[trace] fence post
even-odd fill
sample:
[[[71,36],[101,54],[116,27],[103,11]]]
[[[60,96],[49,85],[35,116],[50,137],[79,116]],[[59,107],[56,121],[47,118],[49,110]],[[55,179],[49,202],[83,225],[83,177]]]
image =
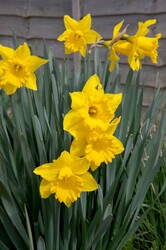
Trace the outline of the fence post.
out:
[[[81,16],[80,9],[81,9],[80,6],[80,0],[72,0],[72,15],[73,19],[77,20],[78,22],[80,19],[80,14]],[[73,54],[74,68],[74,72],[80,72],[80,69],[81,57],[80,53],[75,53]]]

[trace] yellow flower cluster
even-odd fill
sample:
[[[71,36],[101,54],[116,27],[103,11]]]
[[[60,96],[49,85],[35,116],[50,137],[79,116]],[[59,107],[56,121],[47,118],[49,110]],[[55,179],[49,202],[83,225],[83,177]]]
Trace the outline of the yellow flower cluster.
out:
[[[98,186],[92,175],[87,171],[91,168],[92,171],[96,170],[100,165],[103,162],[107,163],[112,161],[115,157],[115,155],[120,154],[124,149],[122,142],[113,135],[120,120],[120,118],[114,118],[116,110],[122,99],[122,94],[113,94],[105,93],[97,75],[94,75],[89,78],[81,92],[74,92],[70,94],[72,100],[71,109],[64,117],[64,130],[68,131],[74,138],[70,148],[70,153],[66,151],[63,151],[58,159],[53,161],[53,163],[47,163],[34,169],[34,173],[41,176],[43,178],[40,185],[40,191],[42,198],[46,198],[55,192],[55,198],[64,203],[68,207],[80,197],[81,192],[88,192],[96,190]]]
[[[51,163],[47,163],[35,168],[34,173],[41,176],[40,193],[42,198],[46,198],[55,193],[55,198],[62,202],[68,207],[80,197],[81,192],[89,192],[97,189],[98,185],[89,170],[94,171],[103,163],[107,163],[112,162],[116,155],[124,151],[123,143],[113,135],[119,123],[121,118],[115,118],[115,112],[122,100],[122,94],[115,94],[105,93],[99,78],[96,74],[89,78],[81,92],[76,92],[70,93],[71,101],[71,110],[65,115],[63,125],[65,130],[71,134],[74,138],[71,144],[70,153],[64,150],[59,157]],[[79,21],[77,21],[68,16],[64,16],[64,22],[66,30],[58,38],[59,41],[64,41],[65,49],[65,53],[68,54],[79,51],[84,58],[86,55],[87,45],[91,44],[90,50],[96,46],[103,46],[110,50],[110,71],[114,70],[116,63],[120,58],[120,54],[127,56],[130,67],[134,70],[139,70],[141,67],[141,60],[146,56],[150,57],[153,63],[157,64],[157,55],[158,41],[161,36],[160,32],[155,38],[146,37],[149,31],[148,27],[156,23],[155,19],[149,20],[143,23],[139,21],[137,33],[131,37],[126,33],[127,27],[120,33],[123,21],[119,23],[115,26],[113,31],[112,40],[104,41],[99,33],[91,29],[91,17],[89,13]],[[20,87],[25,87],[37,91],[35,71],[42,65],[49,62],[36,56],[31,55],[28,45],[25,43],[19,46],[16,50],[0,45],[0,55],[2,59],[0,61],[0,89],[5,90],[7,94],[11,95]]]
[[[84,87],[82,92],[75,92],[70,94],[72,101],[71,105],[71,109],[68,114],[64,117],[64,130],[68,131],[75,139],[73,140],[70,151],[73,155],[85,157],[90,164],[92,171],[96,170],[102,162],[108,163],[113,161],[112,160],[115,156],[123,151],[123,146],[121,142],[113,135],[115,130],[117,126],[120,121],[120,118],[114,118],[115,111],[121,102],[122,98],[122,94],[113,94],[105,93],[99,79],[97,75],[94,75],[89,78]]]
[[[122,54],[127,56],[128,62],[131,68],[136,71],[140,70],[142,66],[140,61],[146,56],[151,59],[152,63],[156,64],[158,55],[157,49],[159,45],[158,46],[158,41],[161,37],[161,33],[159,33],[154,37],[146,37],[149,31],[148,27],[156,23],[156,19],[148,20],[144,22],[138,22],[138,29],[135,35],[130,36],[126,34],[127,26],[121,33],[120,30],[123,24],[123,21],[117,24],[114,28],[113,32],[112,39],[107,41],[101,40],[100,34],[95,31],[90,29],[91,27],[91,16],[88,14],[82,19],[78,22],[70,17],[65,15],[64,22],[66,30],[63,34],[58,37],[58,41],[64,41],[65,49],[65,53],[68,54],[79,51],[83,57],[86,55],[87,44],[92,44],[91,48],[104,46],[110,50],[110,54],[109,58],[111,62],[110,65],[109,70],[112,71],[114,70],[116,63],[120,58],[119,55]]]

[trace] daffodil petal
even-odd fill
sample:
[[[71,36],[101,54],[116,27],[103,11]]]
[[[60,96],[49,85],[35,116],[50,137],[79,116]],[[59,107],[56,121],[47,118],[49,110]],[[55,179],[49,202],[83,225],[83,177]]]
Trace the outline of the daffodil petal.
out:
[[[85,93],[81,92],[72,92],[74,93],[70,93],[70,95],[72,102],[71,107],[73,110],[80,109],[86,105],[87,105],[87,100],[88,102],[87,97],[87,95]]]
[[[36,77],[34,73],[31,73],[29,77],[28,76],[28,80],[24,83],[24,86],[28,88],[33,90],[37,90],[36,81]]]
[[[85,33],[85,35],[84,36],[87,44],[91,44],[96,42],[97,41],[101,40],[102,39],[101,35],[97,32],[93,30],[88,31],[90,32]]]
[[[85,95],[89,95],[90,93],[90,96],[93,92],[100,91],[103,93],[104,93],[104,91],[100,82],[100,81],[99,77],[95,74],[91,76],[87,81],[82,91],[83,92],[87,94]]]
[[[121,28],[123,24],[124,20],[121,21],[121,22],[117,24],[114,28],[113,34],[113,38],[114,38],[118,35]]]
[[[63,32],[57,39],[59,41],[65,41],[66,37],[67,34],[68,36],[69,31],[67,30]]]
[[[15,57],[22,60],[26,60],[28,58],[29,61],[30,57],[30,50],[27,44],[28,43],[24,43],[24,44],[19,46],[16,50],[15,53]]]
[[[89,167],[90,167],[90,163],[88,162],[86,158],[82,157],[80,158],[79,156],[75,156],[71,154],[72,158],[72,163],[70,167],[73,173],[78,174],[76,175],[81,175],[88,171]]]
[[[85,57],[86,56],[86,52],[87,46],[85,45],[86,46],[81,46],[79,50],[82,56]]]
[[[34,72],[35,71],[41,66],[47,63],[49,61],[36,56],[30,56],[27,63],[28,66],[30,71]]]
[[[50,190],[51,186],[51,183],[48,181],[44,179],[42,179],[40,185],[40,193],[42,198],[48,198],[51,194]]]
[[[78,23],[80,31],[81,30],[83,30],[84,33],[88,32],[90,30],[91,26],[91,18],[90,14],[88,14],[82,18]]]
[[[97,183],[93,177],[89,172],[86,172],[82,177],[83,183],[82,192],[87,192],[96,190],[98,188],[98,184]]]
[[[6,84],[3,88],[8,95],[11,95],[15,93],[17,89],[18,88],[14,86],[9,84]]]
[[[10,48],[0,45],[0,55],[3,57],[1,58],[5,60],[13,57],[15,53],[14,49]]]
[[[81,157],[85,155],[86,141],[85,139],[74,139],[71,144],[70,149],[70,153],[73,155]]]
[[[47,163],[45,164],[44,164],[36,168],[35,168],[33,172],[37,175],[39,175],[43,178],[48,181],[50,181],[54,180],[54,179],[58,172],[58,169],[56,169],[55,164],[56,163]]]
[[[111,73],[113,71],[116,65],[116,62],[120,59],[114,49],[112,48],[110,51],[110,61],[111,61],[109,69]]]
[[[78,112],[76,112],[73,110],[70,111],[70,112],[66,114],[64,118],[63,125],[64,130],[68,131],[70,134],[76,138],[80,138],[84,137],[86,132],[83,118],[81,116]]]
[[[69,30],[76,30],[78,27],[78,22],[70,17],[71,16],[65,15],[64,18],[64,24],[66,29]]]

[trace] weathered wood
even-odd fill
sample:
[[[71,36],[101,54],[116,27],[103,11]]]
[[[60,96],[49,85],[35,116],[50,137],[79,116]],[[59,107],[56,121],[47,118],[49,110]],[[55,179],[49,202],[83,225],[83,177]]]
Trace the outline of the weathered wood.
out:
[[[90,0],[92,1],[86,0],[82,0],[82,3],[83,15],[86,13],[91,13],[92,16],[97,16],[116,15],[120,15],[122,16],[127,13],[128,14],[146,14],[161,13],[165,13],[166,11],[166,1],[164,0],[147,0],[149,1],[141,0],[137,1],[129,0]]]
[[[166,87],[166,79],[165,81],[166,75],[166,66],[162,67],[163,68],[158,68],[154,66],[150,66],[144,65],[140,71],[140,83],[144,83],[147,87],[155,87],[157,80],[158,85],[162,88]],[[127,64],[120,64],[120,72],[122,76],[121,83],[125,83],[126,79],[129,69],[129,65]]]
[[[3,0],[0,1],[1,2],[0,15],[8,15],[6,16],[13,15],[25,17],[37,16],[42,17],[62,17],[66,14],[71,15],[72,11],[71,6],[71,0],[46,0],[48,1],[42,0],[12,0],[14,1],[9,0],[1,1]]]
[[[31,16],[48,17],[62,17],[65,15],[71,15],[72,13],[72,9],[71,0],[28,0],[29,6],[27,12],[27,16]]]
[[[0,15],[4,15],[8,16],[13,15],[17,15],[22,17],[26,15],[27,9],[28,7],[27,0],[13,0],[15,1],[8,0],[2,1],[4,0],[0,0],[0,7],[1,5],[0,11]]]
[[[13,30],[14,30],[17,35],[21,37],[27,37],[28,33],[28,25],[27,20],[22,17],[10,16],[0,16],[0,35],[12,36]]]
[[[64,25],[63,18],[42,18],[33,17],[29,18],[29,33],[27,38],[40,38],[55,39],[65,30]]]

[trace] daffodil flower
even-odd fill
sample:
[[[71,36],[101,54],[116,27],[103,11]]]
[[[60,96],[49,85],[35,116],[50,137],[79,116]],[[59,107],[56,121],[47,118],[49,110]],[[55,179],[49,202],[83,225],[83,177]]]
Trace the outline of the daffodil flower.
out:
[[[122,98],[122,93],[116,94],[104,93],[104,90],[97,75],[92,75],[88,80],[83,88],[82,92],[74,92],[70,94],[72,101],[71,106],[71,110],[65,115],[64,120],[64,129],[77,138],[84,137],[84,133],[90,129],[91,130],[95,129],[100,128],[104,131],[108,128],[110,122],[114,117],[115,112],[117,108],[121,102]]]
[[[90,164],[91,166],[92,171],[96,170],[103,162],[105,163],[112,162],[116,155],[122,153],[124,149],[123,145],[120,140],[113,135],[114,132],[117,126],[120,121],[120,118],[115,118],[109,125],[108,129],[105,131],[98,129],[89,132],[83,135],[85,136],[80,138],[73,140],[70,150],[71,154],[86,158]]]
[[[79,21],[77,21],[71,18],[70,16],[66,15],[64,17],[64,23],[66,30],[56,39],[59,41],[64,41],[65,49],[65,54],[70,54],[79,51],[84,58],[86,54],[87,44],[92,44],[97,41],[101,39],[101,38],[100,34],[95,31],[91,29],[91,16],[92,15],[88,14]]]
[[[128,58],[128,62],[130,66],[132,69],[137,71],[142,68],[141,61],[146,56],[150,58],[152,62],[152,63],[157,64],[157,60],[158,54],[157,50],[158,46],[159,46],[158,41],[161,37],[161,33],[159,33],[154,37],[149,37],[145,36],[147,35],[149,31],[148,27],[156,23],[156,19],[151,19],[153,20],[148,20],[143,23],[144,22],[139,22],[138,25],[138,29],[135,35],[131,36],[130,36],[126,34],[124,35],[123,40],[121,40],[117,43],[115,43],[114,47],[115,49],[118,53],[126,55]]]
[[[35,168],[34,173],[41,176],[42,178],[40,186],[40,193],[42,198],[48,198],[51,194],[55,194],[55,198],[59,200],[60,203],[64,203],[68,207],[70,207],[71,203],[76,201],[80,196],[81,192],[88,192],[96,190],[98,186],[96,182],[92,176],[88,171],[90,165],[85,158],[81,158],[77,156],[72,155],[66,151],[63,151],[58,159],[53,161],[52,163],[47,163]]]
[[[35,90],[37,90],[36,81],[36,77],[34,73],[34,71],[42,65],[48,62],[48,60],[45,60],[38,57],[30,54],[30,50],[26,42],[25,44],[21,45],[15,50],[11,48],[0,45],[0,54],[2,58],[0,62],[0,88],[5,89],[6,93],[10,95],[14,93],[17,89],[23,86],[30,89]]]

